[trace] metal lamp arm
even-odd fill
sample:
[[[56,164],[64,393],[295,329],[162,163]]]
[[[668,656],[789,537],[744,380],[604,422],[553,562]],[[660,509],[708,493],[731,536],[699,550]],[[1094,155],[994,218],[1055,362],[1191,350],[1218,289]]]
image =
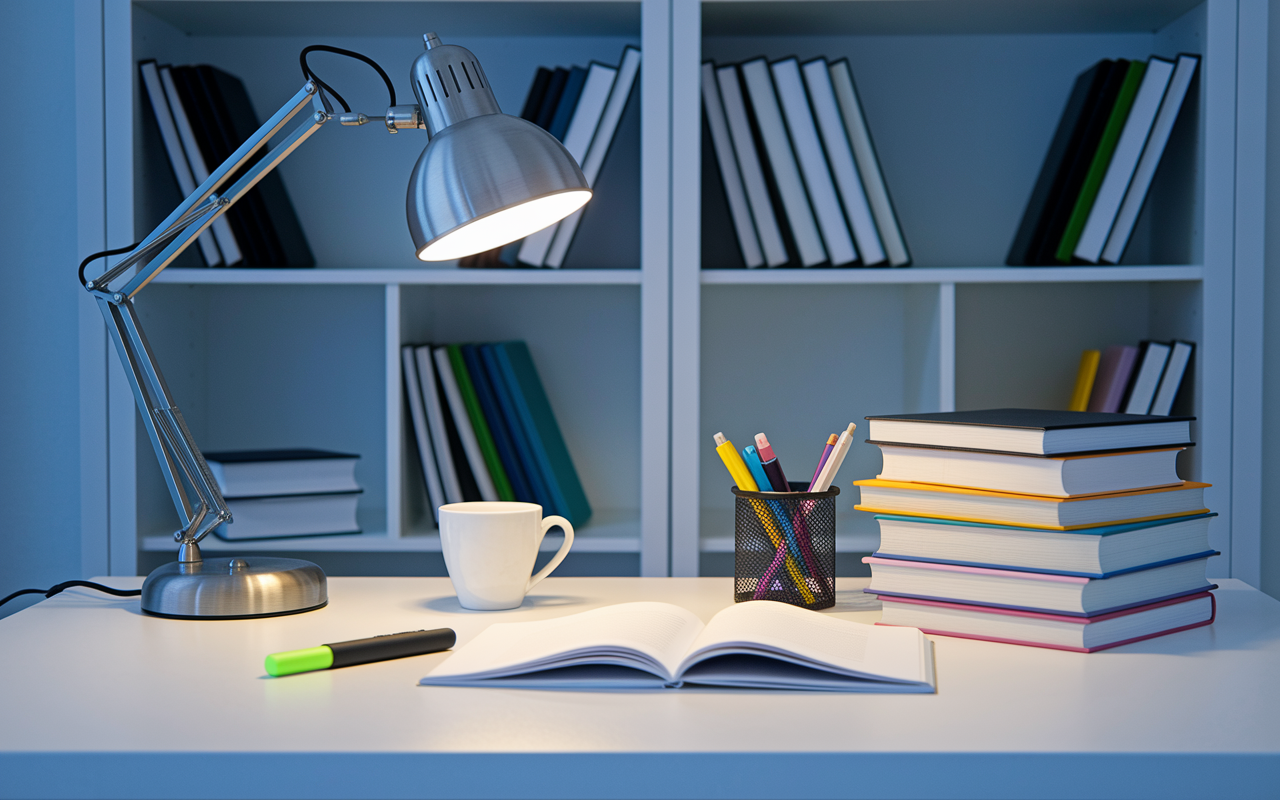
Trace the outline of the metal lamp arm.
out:
[[[183,528],[174,535],[181,546],[179,561],[200,562],[198,542],[218,525],[231,520],[231,513],[170,392],[141,327],[132,298],[171,263],[219,216],[257,184],[333,115],[327,101],[310,80],[121,261],[85,286],[96,299],[127,376]],[[258,160],[221,196],[215,194],[228,177],[239,170],[308,103],[314,104],[316,112]],[[112,291],[110,283],[136,265],[142,266],[124,287]],[[187,486],[195,493],[195,501],[188,497]]]

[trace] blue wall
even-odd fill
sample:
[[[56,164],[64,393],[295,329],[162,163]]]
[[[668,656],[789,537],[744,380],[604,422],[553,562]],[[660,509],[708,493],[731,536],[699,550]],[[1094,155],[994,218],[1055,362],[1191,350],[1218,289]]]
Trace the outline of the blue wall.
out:
[[[0,70],[5,108],[13,115],[0,128],[0,277],[8,301],[0,318],[0,597],[20,588],[43,587],[80,576],[80,511],[77,281],[75,164],[73,3],[69,0],[5,3],[0,31]],[[29,605],[25,598],[0,608],[0,617]]]

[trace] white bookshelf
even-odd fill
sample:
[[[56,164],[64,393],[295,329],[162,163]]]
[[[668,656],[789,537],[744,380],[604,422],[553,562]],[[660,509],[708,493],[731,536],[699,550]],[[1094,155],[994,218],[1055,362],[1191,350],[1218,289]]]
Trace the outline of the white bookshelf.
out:
[[[1266,61],[1263,0],[567,0],[462,0],[458,2],[121,0],[77,20],[99,42],[77,58],[78,86],[102,87],[100,104],[79,103],[83,159],[105,188],[101,199],[81,198],[81,217],[103,219],[102,247],[134,241],[178,201],[136,91],[136,62],[212,63],[242,77],[263,117],[300,86],[297,52],[322,41],[369,54],[388,70],[404,98],[410,96],[406,75],[426,29],[475,51],[507,112],[518,111],[536,66],[616,60],[626,43],[643,48],[639,254],[601,253],[601,268],[629,260],[630,269],[494,270],[425,269],[414,260],[403,219],[403,186],[426,136],[326,126],[280,168],[319,264],[309,270],[169,269],[138,298],[149,336],[202,449],[316,445],[360,453],[362,536],[207,545],[216,550],[389,553],[437,552],[402,408],[398,349],[403,342],[527,339],[597,514],[579,533],[574,552],[635,554],[642,575],[698,575],[702,553],[731,553],[732,497],[709,442],[720,429],[742,446],[752,432],[767,430],[791,472],[809,468],[825,435],[872,413],[1065,403],[1080,349],[1149,338],[1185,338],[1198,344],[1185,410],[1200,418],[1184,474],[1212,482],[1214,572],[1257,583],[1260,548],[1261,306],[1261,193]],[[728,63],[758,56],[849,57],[914,263],[907,269],[702,269],[700,61]],[[1123,266],[1008,269],[1001,266],[1072,80],[1098,58],[1167,55],[1200,52],[1202,69]],[[124,378],[94,313],[82,321],[82,381],[87,407],[102,407],[102,425],[82,424],[82,504],[107,511],[84,517],[86,573],[135,574],[140,552],[166,552],[175,521]],[[874,549],[874,524],[857,511],[851,481],[877,472],[878,452],[859,442],[840,475],[840,552]],[[386,101],[379,80],[362,65],[318,56],[315,65],[360,110],[378,111]]]

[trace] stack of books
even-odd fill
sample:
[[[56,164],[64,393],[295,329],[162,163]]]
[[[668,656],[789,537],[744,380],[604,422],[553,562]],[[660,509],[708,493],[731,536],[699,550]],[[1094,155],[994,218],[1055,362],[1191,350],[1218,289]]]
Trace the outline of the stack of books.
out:
[[[557,223],[514,243],[460,260],[459,267],[494,268],[525,266],[555,268],[563,267],[577,235],[583,216],[609,218],[609,213],[602,213],[598,184],[608,156],[635,168],[637,174],[628,182],[632,189],[639,190],[639,86],[640,50],[629,45],[624,50],[617,67],[592,61],[587,67],[554,68],[539,67],[522,108],[521,118],[540,126],[560,140],[581,168],[588,184],[597,192],[591,204]],[[631,146],[614,148],[617,141],[626,141]],[[619,155],[612,155],[615,150],[626,151]],[[638,219],[638,210],[630,216]]]
[[[854,482],[862,490],[858,509],[875,513],[881,532],[880,550],[864,560],[873,570],[868,592],[880,596],[884,624],[909,626],[944,635],[1088,652],[1212,623],[1215,606],[1205,574],[1211,513],[1204,505],[1205,484],[1180,481],[1176,469],[1177,452],[1189,445],[1191,418],[1016,409],[869,417],[869,441],[881,447],[885,466],[877,479]]]
[[[143,92],[148,101],[181,195],[189,196],[258,129],[260,124],[243,83],[233,75],[210,65],[168,66],[150,60],[139,62]],[[271,172],[197,238],[197,248],[207,266],[276,267],[314,267],[314,258],[280,176]],[[241,173],[265,154],[265,147],[223,184],[229,187]]]
[[[358,497],[362,490],[354,479],[358,455],[315,449],[220,452],[203,454],[232,515],[232,522],[215,528],[215,534],[226,540],[264,539],[336,534],[360,533],[356,515]]]
[[[1194,343],[1182,341],[1161,342],[1144,340],[1139,346],[1119,345],[1110,346],[1105,351],[1087,350],[1082,353],[1075,386],[1068,410],[1169,416],[1178,397],[1194,351]]]
[[[402,347],[403,381],[427,494],[437,524],[439,505],[468,501],[514,501],[538,503],[546,514],[562,515],[576,527],[585,523],[592,512],[527,346],[522,340],[490,344],[412,345]]]
[[[1009,266],[1120,263],[1198,66],[1200,56],[1183,54],[1174,61],[1153,57],[1146,61],[1102,60],[1078,77],[1068,99],[1006,260]]]
[[[795,57],[772,61],[761,58],[734,65],[703,64],[701,83],[704,111],[704,165],[715,156],[723,192],[704,195],[704,210],[726,204],[743,263],[747,268],[791,266],[907,266],[911,259],[882,174],[848,61],[819,58],[801,64]]]

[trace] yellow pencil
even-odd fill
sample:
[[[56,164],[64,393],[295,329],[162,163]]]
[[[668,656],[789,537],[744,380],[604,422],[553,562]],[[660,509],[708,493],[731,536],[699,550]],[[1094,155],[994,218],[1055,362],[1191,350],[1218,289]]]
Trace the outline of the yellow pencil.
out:
[[[717,432],[714,437],[717,452],[740,491],[758,492],[759,488],[735,447],[721,432]],[[775,548],[782,548],[786,546],[783,534],[774,521],[771,514],[753,498],[748,500],[756,512]],[[787,554],[785,564],[787,569],[805,602],[812,603],[814,599],[813,595],[792,556]]]

